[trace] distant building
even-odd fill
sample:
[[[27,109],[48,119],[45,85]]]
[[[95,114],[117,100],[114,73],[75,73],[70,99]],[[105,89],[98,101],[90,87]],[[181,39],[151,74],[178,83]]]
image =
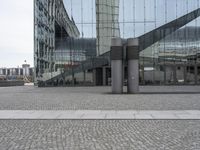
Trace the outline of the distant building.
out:
[[[31,82],[33,81],[34,72],[34,68],[32,66],[31,68],[29,64],[23,64],[22,67],[12,68],[0,68],[0,76],[2,81],[4,79],[9,80],[27,80]]]

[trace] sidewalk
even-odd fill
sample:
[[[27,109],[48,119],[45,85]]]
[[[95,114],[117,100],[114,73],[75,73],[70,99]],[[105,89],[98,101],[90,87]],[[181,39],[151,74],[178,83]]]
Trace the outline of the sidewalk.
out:
[[[151,120],[182,120],[186,119],[191,120],[195,120],[200,119],[200,112],[199,110],[195,110],[175,111],[135,111],[131,110],[123,111],[114,111],[88,110],[83,110],[69,111],[71,110],[63,111],[36,111],[10,110],[12,111],[5,110],[1,110],[0,113],[0,120],[5,119],[20,119],[29,120],[33,119],[42,120],[52,120],[56,119],[57,120],[59,119],[64,120],[62,119],[71,120],[119,120],[117,119],[123,120],[127,120],[125,119],[132,120],[140,120],[144,119]]]

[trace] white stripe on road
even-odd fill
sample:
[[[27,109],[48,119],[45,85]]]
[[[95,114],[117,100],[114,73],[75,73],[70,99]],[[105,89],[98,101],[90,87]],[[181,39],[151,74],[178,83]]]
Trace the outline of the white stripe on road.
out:
[[[122,119],[138,120],[142,119],[159,120],[157,119],[164,120],[174,120],[178,119],[182,120],[187,119],[196,120],[196,119],[200,120],[200,110],[179,110],[159,111],[150,110],[148,111],[142,111],[126,110],[122,111],[104,110],[76,110],[56,111],[46,110],[42,111],[32,110],[31,111],[27,110],[0,110],[0,119],[20,119],[29,120],[33,119],[44,120],[62,119],[83,120],[99,120],[97,119],[104,120],[109,119],[113,120],[117,119],[124,120]]]

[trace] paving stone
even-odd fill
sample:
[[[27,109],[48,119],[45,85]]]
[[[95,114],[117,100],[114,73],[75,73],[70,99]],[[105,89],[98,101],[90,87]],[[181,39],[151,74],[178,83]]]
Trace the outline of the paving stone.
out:
[[[106,150],[110,149],[117,150],[200,150],[200,120],[4,120],[0,120],[0,149],[17,150],[72,150]],[[124,95],[114,95],[107,93],[110,91],[110,87],[91,87],[53,88],[39,88],[31,86],[26,86],[24,87],[17,87],[0,88],[0,110],[31,110],[29,111],[36,110],[40,111],[47,110],[62,110],[60,111],[70,110],[69,117],[74,111],[72,110],[96,110],[99,114],[98,110],[112,110],[114,114],[118,110],[126,110],[124,111],[134,110],[138,113],[134,115],[135,118],[143,116],[146,119],[154,117],[140,112],[140,110],[200,110],[200,94],[197,92],[200,91],[199,86],[171,87],[139,87],[145,92],[150,94]],[[188,119],[189,112],[177,113],[176,115],[184,117]],[[156,91],[161,93],[165,90],[165,93],[161,94],[156,93],[152,94],[152,92]],[[59,117],[66,116],[65,112],[60,114]],[[193,115],[200,116],[195,111]],[[21,114],[26,117],[30,114]],[[174,92],[174,94],[168,94],[168,92]],[[11,115],[15,116],[16,114],[12,113]],[[124,115],[124,112],[118,115]],[[92,119],[92,114],[89,114]],[[53,114],[57,117],[57,114]],[[80,116],[81,114],[75,114]]]
[[[122,150],[200,150],[200,121],[186,120],[134,120],[76,120],[0,120],[0,149],[22,150],[26,149],[31,150],[61,150],[65,149],[70,150],[105,150],[109,149]]]
[[[25,86],[23,87],[14,87],[0,88],[0,110],[200,110],[200,94],[196,93],[192,93],[188,94],[184,92],[181,94],[160,94],[156,93],[152,94],[120,95],[114,95],[107,93],[110,91],[110,87],[71,87],[43,88],[39,88],[32,86]],[[162,93],[162,91],[190,91],[190,92],[195,91],[197,92],[200,91],[200,86],[183,86],[176,87],[172,86],[168,87],[163,86],[159,87],[155,86],[150,86],[146,87],[140,87],[143,91],[150,92],[157,91]]]

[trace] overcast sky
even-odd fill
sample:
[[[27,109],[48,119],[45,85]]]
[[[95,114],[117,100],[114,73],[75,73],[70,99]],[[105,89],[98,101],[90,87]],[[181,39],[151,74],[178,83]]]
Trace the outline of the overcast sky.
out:
[[[24,60],[27,60],[27,63],[31,64],[32,67],[33,65],[33,0],[0,0],[0,67],[16,67],[21,66],[24,62]]]

